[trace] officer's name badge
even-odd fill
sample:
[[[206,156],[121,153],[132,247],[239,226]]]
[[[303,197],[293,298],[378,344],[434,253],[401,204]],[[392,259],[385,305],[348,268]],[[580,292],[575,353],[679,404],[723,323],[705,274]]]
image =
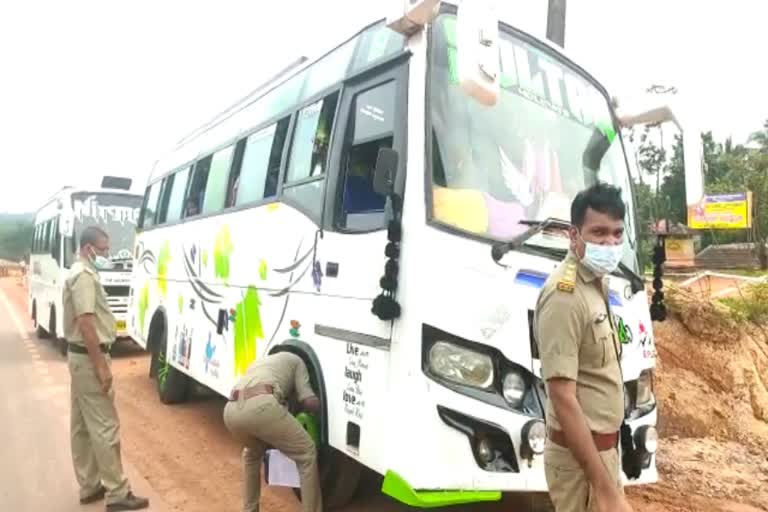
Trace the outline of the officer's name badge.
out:
[[[575,284],[577,268],[575,263],[567,263],[562,279],[558,281],[557,285],[557,289],[560,291],[571,293],[575,290]]]

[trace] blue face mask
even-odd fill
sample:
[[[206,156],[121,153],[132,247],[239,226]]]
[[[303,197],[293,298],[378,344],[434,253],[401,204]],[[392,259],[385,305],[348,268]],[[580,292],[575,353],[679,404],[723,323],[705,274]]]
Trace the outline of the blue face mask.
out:
[[[615,245],[602,245],[584,241],[585,245],[585,252],[581,262],[593,272],[599,276],[610,274],[617,269],[623,255],[624,249],[623,244]]]

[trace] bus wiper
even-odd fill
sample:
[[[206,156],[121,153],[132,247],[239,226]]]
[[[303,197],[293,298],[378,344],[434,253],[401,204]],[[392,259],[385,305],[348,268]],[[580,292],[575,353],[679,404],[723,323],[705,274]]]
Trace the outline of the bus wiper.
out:
[[[564,257],[567,253],[566,249],[547,248],[534,245],[526,245],[525,242],[540,232],[550,227],[565,229],[570,228],[570,223],[561,219],[553,218],[548,218],[544,221],[524,220],[520,221],[521,224],[531,225],[530,228],[510,241],[498,243],[493,245],[491,254],[494,261],[498,263],[504,255],[513,250],[518,250],[525,246],[538,252],[547,255],[556,257],[560,255]],[[644,279],[623,263],[620,263],[617,270],[616,274],[620,275],[629,281],[633,294],[640,292],[645,288]]]
[[[526,241],[545,229],[552,227],[567,229],[571,226],[569,222],[561,219],[551,217],[541,221],[523,219],[518,223],[531,226],[526,231],[515,237],[511,240],[506,242],[501,242],[493,245],[491,255],[494,261],[498,263],[504,255],[513,250],[518,250],[524,245]]]

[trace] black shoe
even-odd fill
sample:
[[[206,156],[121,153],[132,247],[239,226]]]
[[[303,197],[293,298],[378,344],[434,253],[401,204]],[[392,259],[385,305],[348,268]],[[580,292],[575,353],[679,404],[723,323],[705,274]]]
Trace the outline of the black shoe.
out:
[[[125,498],[113,503],[107,504],[106,509],[107,512],[113,512],[137,510],[148,508],[149,504],[149,500],[146,498],[136,496],[130,491]]]
[[[82,505],[93,503],[99,501],[105,497],[106,489],[102,484],[97,491],[86,497],[80,499],[80,504],[84,504]]]

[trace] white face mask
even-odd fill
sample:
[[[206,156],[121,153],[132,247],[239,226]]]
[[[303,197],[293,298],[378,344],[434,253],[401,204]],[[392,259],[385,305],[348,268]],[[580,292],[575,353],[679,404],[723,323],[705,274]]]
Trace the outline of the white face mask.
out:
[[[91,261],[94,266],[97,270],[108,270],[114,268],[114,263],[105,257],[97,254],[95,252],[92,248],[91,250]]]
[[[622,258],[624,250],[623,244],[613,245],[602,245],[584,241],[585,245],[585,252],[581,262],[593,272],[600,276],[606,275],[611,273],[617,269]]]

